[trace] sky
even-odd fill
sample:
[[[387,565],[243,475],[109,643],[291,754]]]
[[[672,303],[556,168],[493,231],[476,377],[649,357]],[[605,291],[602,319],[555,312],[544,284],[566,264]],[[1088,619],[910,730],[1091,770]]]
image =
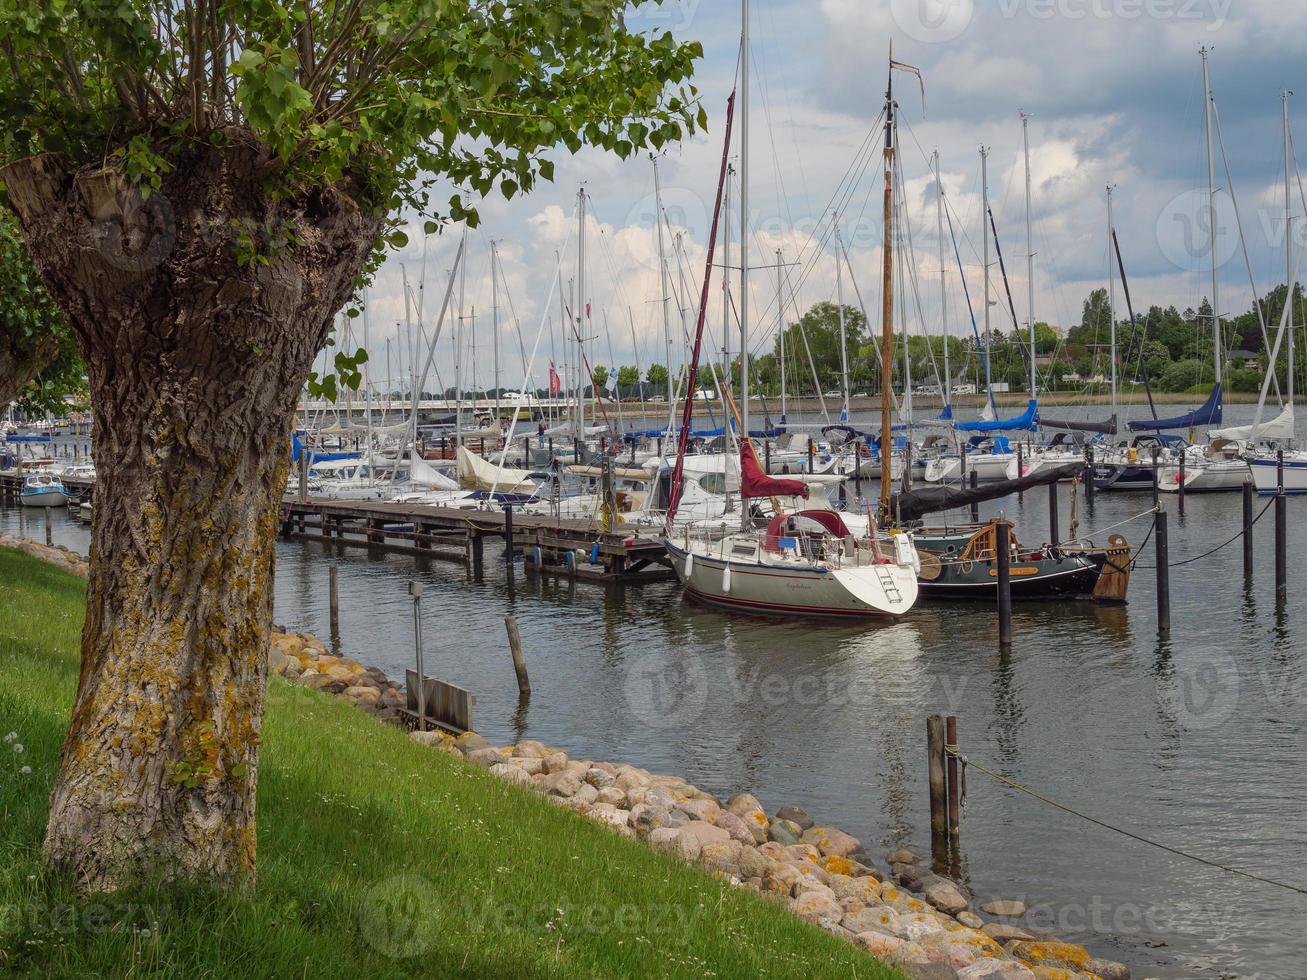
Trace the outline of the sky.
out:
[[[989,197],[1013,301],[1009,308],[991,243],[991,326],[1007,331],[1028,321],[1031,291],[1035,318],[1065,328],[1078,323],[1084,296],[1108,283],[1107,187],[1135,311],[1154,304],[1194,307],[1212,292],[1201,46],[1208,47],[1218,124],[1214,140],[1219,310],[1233,316],[1286,277],[1282,90],[1300,87],[1306,97],[1307,4],[1254,0],[750,0],[747,313],[740,281],[741,113],[737,113],[731,156],[730,263],[714,270],[707,312],[707,346],[739,350],[739,315],[747,316],[751,351],[771,351],[781,311],[788,322],[823,299],[864,305],[879,330],[883,179],[878,148],[890,42],[897,60],[921,69],[925,97],[910,74],[895,73],[904,206],[896,261],[897,319],[912,333],[970,335],[967,293],[978,325],[984,325],[980,148],[987,147]],[[684,361],[702,279],[729,92],[737,85],[742,5],[718,0],[670,0],[628,10],[628,26],[703,43],[695,80],[709,115],[709,129],[658,155],[670,291],[662,288],[652,162],[647,153],[624,161],[596,150],[557,151],[555,180],[509,202],[495,195],[480,204],[481,226],[467,234],[467,262],[440,330],[426,391],[455,384],[454,328],[463,340],[463,386],[493,387],[496,308],[501,385],[544,387],[552,359],[562,372],[564,357],[558,282],[575,317],[578,188],[586,190],[584,293],[591,313],[584,330],[591,365],[667,363]],[[405,386],[419,332],[434,334],[462,228],[425,236],[416,222],[407,247],[389,257],[368,294],[372,384]],[[932,154],[937,151],[952,238],[946,224],[943,292]],[[1027,249],[1021,112],[1028,114],[1031,181],[1031,248]],[[1307,244],[1307,222],[1295,172],[1290,225],[1296,248]],[[723,332],[722,271],[730,271],[731,325]],[[1292,123],[1307,134],[1307,107],[1289,97]],[[491,278],[491,243],[499,254],[498,301]],[[837,227],[848,258],[841,270],[833,230]],[[355,319],[348,341],[363,343],[363,324]],[[1027,255],[1033,253],[1033,291],[1028,288]],[[1115,289],[1119,316],[1126,317],[1119,281]]]

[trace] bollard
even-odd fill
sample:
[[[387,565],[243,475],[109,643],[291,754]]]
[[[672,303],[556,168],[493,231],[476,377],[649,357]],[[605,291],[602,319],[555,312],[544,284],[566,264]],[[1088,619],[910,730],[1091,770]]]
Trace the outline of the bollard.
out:
[[[1055,481],[1048,485],[1050,538],[1049,543],[1052,547],[1056,547],[1059,543],[1058,485]]]
[[[978,503],[973,501],[970,505],[970,518],[972,523],[977,523],[979,520],[979,512]],[[974,469],[972,469],[969,476],[970,488],[974,490],[978,488],[978,472]]]
[[[53,546],[52,525],[52,508],[48,506],[45,509],[45,542],[48,547]]]
[[[421,582],[409,581],[409,593],[413,599],[413,606],[415,637],[417,704],[417,731],[426,731],[425,718],[425,685],[422,642],[421,609],[421,598],[424,590]]]
[[[505,623],[519,690],[519,694],[529,696],[531,692],[531,687],[524,658],[518,625],[515,616],[505,616]]]
[[[1152,476],[1151,483],[1153,507],[1155,509],[1159,507],[1160,500],[1159,493],[1158,469],[1159,451],[1158,447],[1154,446],[1151,451],[1152,465]]]
[[[1156,579],[1158,623],[1159,637],[1168,638],[1170,634],[1169,558],[1169,545],[1167,533],[1167,514],[1160,510],[1155,513],[1154,535],[1155,539]]]
[[[1186,470],[1186,453],[1181,451],[1179,463],[1177,492],[1178,500],[1177,507],[1179,516],[1183,516],[1185,512],[1185,492]]]
[[[1287,496],[1282,485],[1275,497],[1274,505],[1275,513],[1275,587],[1277,604],[1282,604],[1287,598]]]
[[[946,741],[945,746],[947,762],[948,797],[948,827],[950,837],[957,837],[959,828],[960,788],[957,755],[957,721],[955,716],[950,715],[945,718],[946,732]]]
[[[948,831],[947,797],[946,793],[944,724],[941,715],[931,714],[926,719],[928,774],[930,817],[932,837],[937,840],[945,838]]]
[[[1084,473],[1085,496],[1087,507],[1092,510],[1094,503],[1095,487],[1093,469],[1093,448],[1087,446],[1085,450],[1085,455],[1086,463]]]
[[[513,521],[513,507],[512,503],[506,503],[503,508],[505,516],[504,532],[505,561],[510,563],[514,560]]]
[[[1254,558],[1252,526],[1253,522],[1253,499],[1255,491],[1254,484],[1250,481],[1245,481],[1242,486],[1243,540],[1243,564],[1245,583],[1251,584],[1254,573]]]
[[[1010,546],[1009,535],[1010,529],[1006,520],[995,521],[999,632],[999,642],[1001,647],[1009,647],[1011,642]]]
[[[338,566],[332,565],[329,569],[329,611],[330,637],[333,648],[339,651],[340,645],[339,603],[338,584]]]

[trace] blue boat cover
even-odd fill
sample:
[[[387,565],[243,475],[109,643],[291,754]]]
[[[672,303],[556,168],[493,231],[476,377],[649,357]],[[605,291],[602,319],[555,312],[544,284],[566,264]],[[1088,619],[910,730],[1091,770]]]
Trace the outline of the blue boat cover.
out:
[[[50,443],[52,440],[50,435],[15,435],[6,435],[6,442],[15,443]]]
[[[1222,385],[1215,384],[1206,402],[1198,409],[1188,414],[1167,419],[1128,421],[1127,428],[1134,432],[1189,428],[1219,424],[1222,420]]]
[[[1027,409],[1021,415],[1006,419],[997,419],[993,421],[980,420],[968,422],[955,422],[954,427],[957,431],[976,432],[995,432],[1015,430],[1034,430],[1036,426],[1036,419],[1038,410],[1036,400],[1029,400]]]

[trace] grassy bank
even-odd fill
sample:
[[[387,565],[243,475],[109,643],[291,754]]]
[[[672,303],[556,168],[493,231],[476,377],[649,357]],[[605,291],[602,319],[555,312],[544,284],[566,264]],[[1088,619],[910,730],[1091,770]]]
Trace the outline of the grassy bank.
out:
[[[256,894],[242,898],[193,890],[163,894],[149,890],[79,904],[64,881],[43,871],[39,857],[50,789],[76,681],[76,653],[84,605],[83,582],[17,552],[0,549],[0,734],[16,731],[24,752],[0,745],[0,972],[29,976],[344,977],[438,976],[517,977],[702,976],[887,977],[895,975],[846,943],[801,922],[783,910],[630,841],[450,757],[425,748],[343,704],[275,678],[269,694],[259,793],[259,885]]]

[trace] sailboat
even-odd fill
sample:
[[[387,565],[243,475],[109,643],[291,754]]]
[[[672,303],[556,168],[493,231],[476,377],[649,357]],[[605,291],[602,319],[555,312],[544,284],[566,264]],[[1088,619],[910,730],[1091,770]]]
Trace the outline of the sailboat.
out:
[[[721,526],[684,526],[679,535],[673,530],[684,474],[685,454],[693,408],[704,323],[730,145],[735,93],[728,100],[725,143],[710,235],[668,513],[664,531],[664,545],[688,597],[716,606],[755,613],[859,618],[901,615],[911,609],[918,595],[916,553],[909,535],[897,533],[890,536],[890,554],[884,554],[873,525],[866,536],[856,537],[837,511],[809,508],[785,512],[781,500],[806,500],[809,487],[802,481],[768,476],[758,462],[749,433],[748,256],[748,0],[742,0],[741,66],[742,114],[741,151],[741,193],[740,412],[739,439],[741,526],[737,531]],[[885,239],[886,315],[883,337],[891,336],[890,320],[893,136],[892,84],[886,95],[886,235]],[[749,500],[772,497],[775,514],[764,529],[754,528]],[[883,378],[882,403],[884,445],[890,444],[889,382]],[[882,511],[887,508],[890,481],[885,472]],[[882,463],[888,471],[888,453]],[[891,348],[883,341],[883,354]]]

